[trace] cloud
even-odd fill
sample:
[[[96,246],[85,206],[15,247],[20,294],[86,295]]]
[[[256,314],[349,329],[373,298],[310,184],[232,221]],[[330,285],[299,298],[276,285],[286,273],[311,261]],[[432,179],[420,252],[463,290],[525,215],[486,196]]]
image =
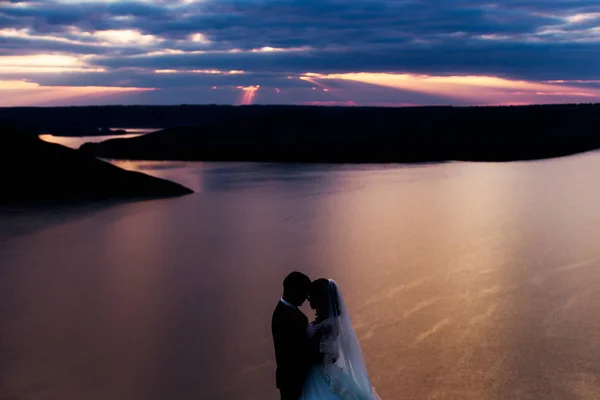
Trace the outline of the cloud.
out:
[[[255,94],[253,102],[265,98],[267,89],[288,89],[296,91],[290,102],[307,101],[299,93],[306,83],[296,79],[307,71],[327,75],[361,73],[403,74],[435,76],[492,76],[513,81],[600,80],[600,4],[595,0],[506,0],[502,2],[451,0],[444,1],[422,0],[207,0],[196,1],[122,0],[45,0],[13,0],[0,4],[0,77],[17,74],[43,84],[80,85],[129,85],[160,88],[166,93],[190,87],[210,91],[213,86],[233,88],[262,86]],[[20,56],[40,57],[44,55],[64,56],[79,60],[77,65],[45,66],[5,65],[2,72],[2,58]],[[247,73],[239,76],[205,73],[212,71],[242,70]],[[409,98],[389,99],[393,104],[410,103]],[[435,100],[458,101],[437,94]],[[70,75],[60,76],[56,71],[70,71]],[[324,98],[313,101],[348,101]],[[382,87],[377,87],[382,97],[386,96]],[[568,95],[555,90],[553,96]],[[158,73],[154,71],[177,71],[173,73]],[[585,88],[597,85],[585,82]]]
[[[83,86],[74,87],[68,86],[44,86],[37,83],[23,80],[0,80],[0,106],[25,106],[66,105],[83,100],[88,103],[104,99],[114,99],[125,95],[123,94],[147,91],[154,89],[148,88],[122,87],[105,87]]]
[[[90,68],[81,58],[63,55],[37,54],[38,55],[16,56],[4,56],[0,57],[0,74],[16,74],[21,75],[31,73],[53,73],[76,72],[104,72],[105,70],[101,68]]]
[[[557,98],[579,98],[600,99],[600,90],[569,84],[561,85],[545,82],[544,83],[512,80],[490,76],[435,76],[404,74],[361,73],[333,74],[325,75],[313,73],[307,73],[301,79],[317,84],[322,81],[333,80],[353,81],[414,92],[431,94],[468,101],[473,104],[508,104],[513,103],[524,97],[547,96]]]
[[[281,73],[324,72],[405,72],[436,74],[494,74],[529,79],[593,79],[599,77],[600,57],[597,51],[597,43],[558,43],[551,46],[544,43],[507,43],[495,42],[489,43],[450,43],[440,47],[423,46],[416,44],[401,46],[381,46],[377,48],[366,48],[321,50],[309,49],[297,52],[278,52],[263,54],[250,51],[243,52],[193,53],[166,54],[157,56],[139,57],[103,57],[92,60],[96,65],[111,68],[133,67],[163,69],[195,68],[208,69],[240,69],[248,71],[268,71]]]

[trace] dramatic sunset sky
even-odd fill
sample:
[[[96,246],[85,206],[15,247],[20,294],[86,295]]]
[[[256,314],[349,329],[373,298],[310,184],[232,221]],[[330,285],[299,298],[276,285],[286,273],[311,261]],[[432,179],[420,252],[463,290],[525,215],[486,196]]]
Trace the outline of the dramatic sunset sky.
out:
[[[0,106],[28,105],[147,104],[306,104],[393,105],[576,103],[600,102],[600,0],[470,0],[20,0],[0,0]]]

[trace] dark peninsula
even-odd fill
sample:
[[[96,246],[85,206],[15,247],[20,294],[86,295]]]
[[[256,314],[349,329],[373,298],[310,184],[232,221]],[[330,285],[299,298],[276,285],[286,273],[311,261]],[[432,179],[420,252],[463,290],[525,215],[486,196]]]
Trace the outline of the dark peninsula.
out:
[[[85,154],[62,146],[41,141],[35,132],[9,126],[0,126],[0,205],[28,205],[130,199],[169,197],[190,194],[190,190],[178,184],[139,173],[124,170]]]
[[[185,106],[178,111],[185,117],[179,127],[173,122],[174,127],[131,139],[114,139],[100,143],[83,145],[81,151],[95,156],[120,159],[230,161],[352,163],[403,163],[459,160],[470,161],[501,161],[528,160],[559,157],[600,148],[600,105],[549,105],[514,107],[432,107],[410,108],[264,106],[233,107],[225,106],[197,106],[196,121],[188,113],[190,106]],[[164,117],[174,108],[148,108],[150,119],[155,118],[161,109]]]

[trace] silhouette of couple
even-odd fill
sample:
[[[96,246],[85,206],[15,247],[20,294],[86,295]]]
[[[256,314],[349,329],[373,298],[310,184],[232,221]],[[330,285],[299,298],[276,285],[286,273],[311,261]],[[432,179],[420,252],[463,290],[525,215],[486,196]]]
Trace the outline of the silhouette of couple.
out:
[[[319,279],[312,282],[307,276],[299,272],[292,272],[285,278],[283,295],[275,309],[272,320],[272,330],[277,366],[276,381],[282,400],[337,400],[365,400],[380,399],[371,386],[361,348],[352,325],[338,286],[333,280]],[[310,323],[305,315],[298,308],[308,299],[312,309],[316,311],[316,319]]]

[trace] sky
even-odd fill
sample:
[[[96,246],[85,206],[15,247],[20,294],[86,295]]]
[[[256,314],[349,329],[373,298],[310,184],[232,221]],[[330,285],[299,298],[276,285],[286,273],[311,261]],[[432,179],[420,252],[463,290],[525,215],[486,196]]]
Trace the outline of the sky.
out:
[[[296,104],[399,106],[430,105],[512,105],[542,103],[600,103],[600,0],[505,0],[499,1],[427,0],[0,0],[0,106],[38,106],[127,104]]]

